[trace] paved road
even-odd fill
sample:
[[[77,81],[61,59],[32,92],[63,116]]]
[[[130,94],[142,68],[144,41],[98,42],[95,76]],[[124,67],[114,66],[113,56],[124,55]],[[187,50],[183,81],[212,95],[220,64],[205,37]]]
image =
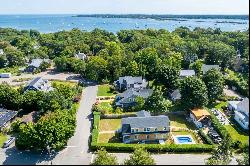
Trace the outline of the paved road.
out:
[[[13,81],[13,80],[17,80],[22,78],[23,79],[32,79],[36,77],[41,77],[45,79],[52,80],[72,81],[76,81],[75,82],[79,81],[79,74],[67,73],[62,73],[56,72],[49,70],[50,71],[43,72],[36,74],[31,74],[23,73],[22,75],[18,76],[14,76],[10,78],[0,78],[0,84],[4,82],[6,82],[11,85],[14,86],[16,86],[24,84],[28,82],[29,81],[17,82]]]
[[[88,145],[88,141],[90,134],[91,122],[89,118],[90,118],[91,110],[92,106],[95,102],[97,93],[97,86],[92,86],[85,88],[83,95],[83,99],[81,100],[79,110],[77,114],[77,125],[75,135],[70,139],[68,143],[68,147],[61,152],[53,159],[52,164],[55,165],[63,164],[64,165],[87,165],[90,163],[92,155],[88,150],[89,150]]]

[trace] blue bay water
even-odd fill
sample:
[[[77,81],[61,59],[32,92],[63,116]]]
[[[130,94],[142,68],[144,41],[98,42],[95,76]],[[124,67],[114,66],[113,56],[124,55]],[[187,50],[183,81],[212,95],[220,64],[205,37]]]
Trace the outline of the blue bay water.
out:
[[[117,18],[106,18],[84,17],[71,17],[74,15],[0,15],[0,27],[5,28],[13,28],[21,30],[27,30],[34,29],[39,31],[43,33],[55,32],[63,30],[70,30],[74,28],[78,28],[82,30],[90,31],[96,28],[104,29],[111,32],[115,33],[121,30],[126,29],[145,29],[149,28],[160,29],[166,29],[172,31],[180,26],[184,26],[192,29],[196,27],[209,28],[219,28],[224,31],[228,31],[247,30],[249,27],[249,20],[233,19],[186,19],[187,21],[164,20],[144,19]],[[223,22],[238,22],[241,24],[233,23],[225,23]]]

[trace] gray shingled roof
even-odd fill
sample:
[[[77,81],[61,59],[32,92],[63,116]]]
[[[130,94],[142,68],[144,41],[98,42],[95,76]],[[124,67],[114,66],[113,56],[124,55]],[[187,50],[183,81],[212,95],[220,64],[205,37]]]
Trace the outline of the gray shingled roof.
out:
[[[147,117],[151,116],[150,112],[148,112],[144,110],[143,110],[141,111],[140,111],[136,113],[137,117]]]
[[[141,76],[139,77],[126,76],[124,77],[119,77],[119,82],[122,83],[124,82],[122,81],[126,81],[128,85],[129,84],[142,83],[143,81],[142,77]]]
[[[31,63],[30,62],[29,66],[33,66],[37,68],[41,66],[40,65],[44,62],[48,62],[48,64],[50,60],[48,59],[33,59]]]
[[[249,114],[249,99],[248,98],[244,98],[242,101],[237,104],[237,110],[242,109],[240,110],[244,110],[244,112]]]
[[[139,128],[156,127],[168,127],[170,126],[170,122],[168,117],[166,116],[151,116],[149,117],[134,117],[122,118],[122,125],[130,125],[131,128]]]
[[[220,69],[219,65],[207,65],[203,64],[202,67],[202,71],[204,75],[208,70],[209,70],[214,68],[220,70]]]
[[[120,94],[118,94],[119,97],[126,98],[133,96],[131,95],[139,96],[145,98],[147,98],[152,95],[153,91],[152,89],[143,89],[137,90],[133,89],[129,89],[124,92]]]
[[[190,76],[194,76],[195,75],[195,71],[193,70],[181,70],[180,72],[180,76],[185,77]]]
[[[37,77],[33,79],[26,87],[27,88],[33,87],[34,88],[41,91],[48,91],[53,90],[53,89],[48,82],[48,80],[45,80],[40,77]]]
[[[18,112],[16,111],[12,111],[1,108],[0,109],[0,127],[2,127],[7,123],[14,117],[16,116]]]

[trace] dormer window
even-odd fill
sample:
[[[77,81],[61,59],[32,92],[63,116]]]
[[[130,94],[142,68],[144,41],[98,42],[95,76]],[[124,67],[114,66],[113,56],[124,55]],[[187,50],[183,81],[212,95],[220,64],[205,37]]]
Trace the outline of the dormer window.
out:
[[[164,127],[163,130],[166,131],[167,129],[167,127]]]
[[[147,132],[150,132],[150,128],[147,128]]]
[[[156,129],[155,127],[155,131],[158,131],[157,127]]]
[[[134,129],[131,129],[131,133],[134,133]]]

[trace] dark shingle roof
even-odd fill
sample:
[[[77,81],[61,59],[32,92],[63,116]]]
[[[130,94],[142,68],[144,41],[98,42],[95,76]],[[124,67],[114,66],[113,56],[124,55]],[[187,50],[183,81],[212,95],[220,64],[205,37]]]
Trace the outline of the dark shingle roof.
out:
[[[0,127],[2,127],[7,123],[14,117],[16,116],[18,112],[16,111],[12,111],[1,108],[0,109]]]
[[[48,81],[49,80],[45,80],[40,77],[37,77],[33,79],[25,88],[27,89],[32,88],[30,87],[37,89],[35,90],[45,91],[49,91],[54,89],[50,86],[50,85]]]
[[[139,128],[156,127],[168,127],[170,126],[170,122],[168,117],[166,116],[151,116],[149,117],[135,117],[123,118],[122,121],[122,126],[125,125],[130,125],[130,128]]]

